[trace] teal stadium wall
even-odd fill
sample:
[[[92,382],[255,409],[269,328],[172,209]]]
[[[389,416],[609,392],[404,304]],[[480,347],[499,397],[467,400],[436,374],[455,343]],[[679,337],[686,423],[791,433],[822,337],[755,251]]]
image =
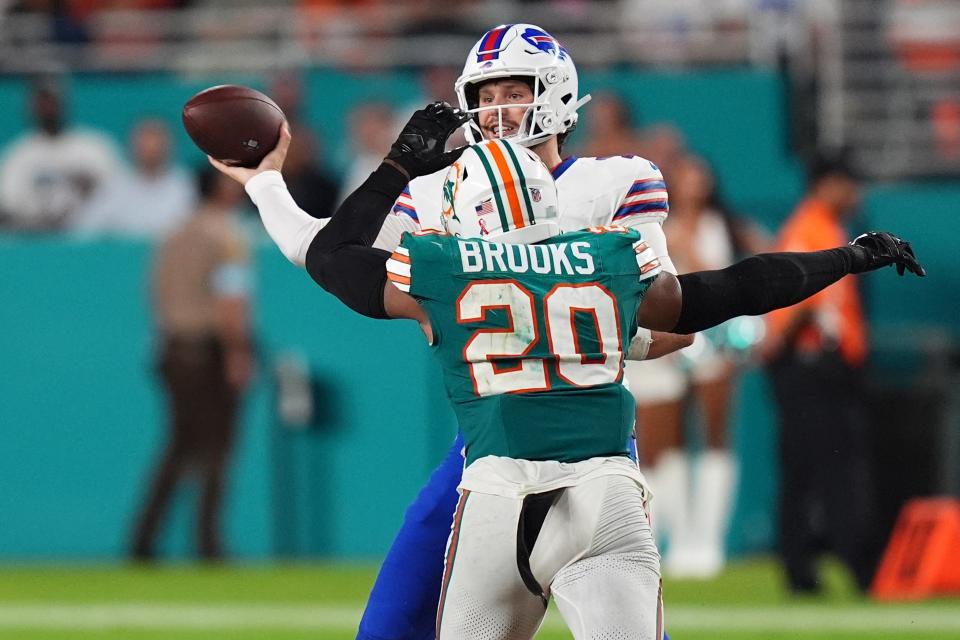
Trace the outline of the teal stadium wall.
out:
[[[152,370],[153,348],[146,280],[152,251],[147,245],[128,241],[0,237],[0,560],[118,559],[125,553],[131,520],[145,489],[144,482],[165,437],[163,401]],[[265,362],[245,407],[228,494],[225,525],[231,553],[246,560],[291,555],[361,558],[381,556],[400,522],[402,511],[446,449],[455,430],[434,365],[415,328],[401,323],[376,323],[345,311],[262,239],[256,255],[258,278],[256,321]],[[800,171],[787,151],[782,85],[775,75],[735,69],[691,74],[618,71],[585,75],[583,83],[590,92],[614,87],[639,111],[643,123],[670,121],[683,131],[691,145],[714,162],[728,199],[739,209],[772,227],[785,217],[801,190]],[[907,283],[883,273],[865,279],[874,326],[938,326],[960,331],[957,302],[945,292],[958,291],[957,258],[951,239],[960,205],[960,185],[945,183],[885,185],[869,190],[864,225],[893,229],[914,240],[932,275],[924,281]],[[139,117],[154,115],[169,121],[177,133],[177,158],[193,165],[203,161],[179,126],[179,106],[195,91],[215,83],[238,82],[264,87],[263,79],[242,76],[181,79],[171,75],[83,76],[70,81],[71,120],[124,138]],[[735,442],[743,463],[739,498],[729,542],[734,553],[764,550],[773,544],[775,422],[762,374],[750,370],[743,379],[736,410]],[[319,69],[307,75],[308,118],[318,129],[336,167],[348,158],[342,133],[350,106],[362,100],[384,100],[403,106],[417,99],[415,84],[406,74],[354,75]],[[326,390],[323,428],[297,433],[276,424],[269,363],[282,352],[305,356]],[[0,80],[0,146],[10,141],[26,127],[25,82],[14,77]],[[176,558],[190,553],[191,492],[179,495],[160,548]]]

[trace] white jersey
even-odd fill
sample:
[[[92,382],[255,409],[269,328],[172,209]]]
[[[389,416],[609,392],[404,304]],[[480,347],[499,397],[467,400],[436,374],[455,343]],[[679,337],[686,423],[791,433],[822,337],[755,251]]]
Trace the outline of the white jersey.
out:
[[[558,220],[563,231],[574,231],[590,227],[616,224],[628,227],[644,225],[642,232],[666,270],[676,273],[667,253],[665,238],[660,227],[668,214],[668,196],[662,174],[656,164],[637,156],[615,156],[600,158],[574,156],[566,159],[551,171],[557,186],[560,206]],[[375,247],[391,251],[398,245],[403,231],[442,230],[440,215],[443,182],[448,170],[444,170],[412,180],[397,200],[375,243]]]

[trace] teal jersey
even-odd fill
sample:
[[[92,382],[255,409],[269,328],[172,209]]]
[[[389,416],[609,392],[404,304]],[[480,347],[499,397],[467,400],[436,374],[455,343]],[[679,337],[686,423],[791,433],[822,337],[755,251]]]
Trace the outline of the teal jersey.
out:
[[[597,456],[626,454],[635,411],[634,400],[622,383],[624,354],[637,329],[636,315],[640,301],[659,271],[659,262],[636,230],[606,227],[565,234],[534,245],[512,245],[434,234],[406,235],[387,264],[389,280],[415,297],[429,315],[434,335],[433,348],[441,363],[447,395],[454,407],[466,445],[467,463],[488,455],[534,460],[578,461]]]

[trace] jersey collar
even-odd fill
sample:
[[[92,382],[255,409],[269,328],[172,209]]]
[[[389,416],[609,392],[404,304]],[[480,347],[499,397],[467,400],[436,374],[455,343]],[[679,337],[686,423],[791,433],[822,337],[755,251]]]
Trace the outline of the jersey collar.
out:
[[[577,156],[570,156],[562,161],[562,162],[553,168],[551,170],[552,177],[556,180],[577,160]]]

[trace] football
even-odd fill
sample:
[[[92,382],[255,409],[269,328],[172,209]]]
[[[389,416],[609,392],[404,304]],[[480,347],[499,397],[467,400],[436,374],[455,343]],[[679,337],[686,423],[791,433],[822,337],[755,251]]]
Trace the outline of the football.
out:
[[[248,87],[237,85],[218,85],[200,92],[188,100],[182,109],[182,121],[187,132],[195,144],[206,154],[231,166],[256,167],[267,153],[275,147],[279,139],[279,130],[286,117],[278,105],[266,95]]]

